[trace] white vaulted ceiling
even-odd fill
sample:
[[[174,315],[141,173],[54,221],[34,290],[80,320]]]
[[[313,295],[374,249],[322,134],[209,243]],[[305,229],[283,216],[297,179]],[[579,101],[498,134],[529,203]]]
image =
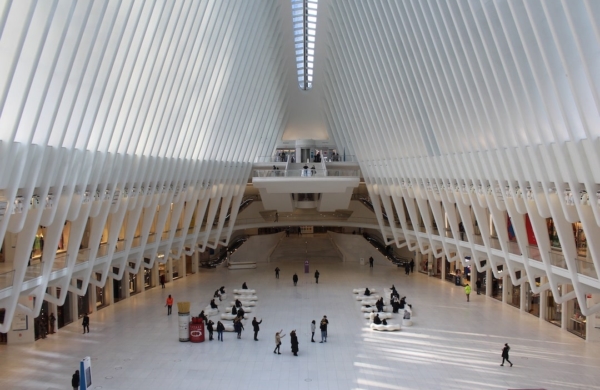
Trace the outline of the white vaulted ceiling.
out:
[[[1,304],[12,318],[20,292],[42,296],[51,279],[53,255],[49,249],[39,283],[27,285],[27,262],[37,226],[62,227],[67,220],[83,229],[90,217],[97,221],[91,230],[97,237],[109,218],[116,229],[128,210],[146,226],[141,251],[123,254],[118,279],[132,260],[137,272],[145,255],[180,255],[183,248],[216,246],[222,234],[230,237],[234,223],[224,227],[225,213],[240,204],[253,160],[270,155],[281,138],[333,138],[338,149],[357,156],[384,235],[397,244],[461,262],[471,256],[479,270],[504,268],[516,285],[528,281],[535,292],[551,288],[557,302],[576,297],[587,314],[600,309],[584,297],[600,288],[600,241],[589,238],[600,236],[600,144],[600,2],[592,0],[399,0],[393,1],[319,0],[312,90],[299,90],[290,0],[128,0],[118,1],[34,0],[0,1],[0,199],[9,209],[0,222],[0,242],[7,230],[19,234],[12,292]],[[145,219],[141,211],[172,203],[188,227],[192,217],[221,223],[176,244],[172,234],[164,245],[146,243],[152,219]],[[80,266],[76,256],[81,238],[73,237],[60,286],[68,287],[74,274],[85,283],[103,284],[112,271],[109,262]],[[572,238],[571,222],[580,222],[588,238],[590,272],[582,270]],[[545,219],[552,217],[563,245],[563,266],[552,256]],[[540,247],[534,257],[527,241],[523,214],[528,215]],[[513,221],[518,248],[511,248],[507,234],[507,213]],[[167,211],[158,215],[158,228],[170,222],[174,235],[177,218],[167,220]],[[468,241],[456,240],[459,220],[465,224]],[[34,196],[55,207],[26,207]],[[574,292],[563,294],[557,289],[560,284],[573,284]],[[385,226],[380,210],[399,218]],[[108,257],[112,257],[117,235],[110,236]],[[480,243],[472,230],[475,224],[481,228]],[[540,287],[535,285],[536,276],[548,278]],[[494,226],[499,238],[491,240],[490,225]],[[100,281],[91,278],[94,271],[103,274]],[[448,233],[434,231],[433,226],[448,228]],[[423,219],[420,229],[408,222]]]

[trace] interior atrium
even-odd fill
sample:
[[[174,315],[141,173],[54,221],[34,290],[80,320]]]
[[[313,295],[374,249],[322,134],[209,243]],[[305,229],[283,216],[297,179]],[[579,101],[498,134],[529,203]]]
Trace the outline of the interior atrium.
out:
[[[587,389],[600,388],[600,213],[600,0],[0,0],[0,368],[0,388],[62,389],[87,355],[94,369],[93,381],[80,388],[321,388],[325,389],[502,388]],[[180,344],[177,304],[173,318],[162,307],[170,293],[177,303],[190,302],[192,316],[209,304],[215,289],[225,285],[228,303],[245,281],[261,298],[245,322],[245,339]],[[412,315],[390,313],[390,321],[403,326],[398,332],[375,331],[350,290],[372,287],[387,299],[393,284],[412,306]],[[332,337],[327,346],[311,345],[310,322],[328,315]],[[270,353],[277,330],[287,334],[281,359]],[[504,343],[510,344],[515,368],[499,367]],[[250,339],[252,317],[264,318],[259,344]],[[298,359],[289,353],[290,331],[296,329],[301,343]],[[83,318],[92,322],[90,335],[80,333]],[[313,281],[316,268],[323,274],[319,283]],[[301,277],[297,287],[290,280],[295,272]],[[282,279],[275,279],[274,268],[281,268]]]

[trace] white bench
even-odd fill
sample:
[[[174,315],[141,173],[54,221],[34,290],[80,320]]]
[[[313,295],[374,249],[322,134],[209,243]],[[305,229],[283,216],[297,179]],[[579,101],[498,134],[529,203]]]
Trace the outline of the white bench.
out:
[[[358,302],[358,300],[362,300],[379,299],[380,297],[380,296],[376,294],[374,294],[367,296],[361,294],[354,297]]]
[[[364,312],[377,312],[377,308],[373,305],[373,306],[366,307],[368,306],[361,306],[361,311]],[[383,312],[392,312],[392,308],[393,307],[384,305],[383,310]]]
[[[229,332],[235,332],[235,331],[234,327],[233,322],[227,322],[223,323],[222,321],[222,323],[224,326],[224,331]],[[214,329],[216,329],[216,325],[215,324]],[[244,329],[246,328],[244,325]]]
[[[383,320],[384,319],[391,319],[393,318],[393,314],[389,312],[378,312],[380,313],[374,312],[367,313],[369,312],[365,313],[364,314],[364,318],[366,318],[370,320],[370,323],[373,322],[373,318],[374,320],[376,314],[379,314],[379,318]]]
[[[235,294],[240,294],[238,295],[247,294],[252,295],[256,294],[256,290],[252,289],[234,289],[233,292]]]
[[[252,301],[240,300],[240,301],[244,307],[249,306],[256,306],[256,301]],[[233,301],[229,303],[231,304],[229,305],[233,306],[235,305],[235,301]]]
[[[401,330],[400,324],[393,324],[383,325],[381,324],[377,325],[372,323],[371,325],[370,323],[370,327],[372,330],[383,331],[397,331]]]
[[[218,314],[219,313],[218,309],[212,309],[210,305],[208,305],[208,306],[204,308],[204,312],[207,317],[214,316]]]
[[[257,266],[256,262],[238,262],[234,263],[229,263],[228,268],[228,269],[232,270],[237,269],[252,269],[257,268]]]
[[[365,293],[363,292],[367,289],[365,288],[357,288],[353,289],[353,291],[354,294],[358,294]],[[370,292],[372,293],[376,292],[376,289],[372,288],[369,288]]]
[[[246,307],[242,306],[242,309],[247,313],[253,312],[252,311],[253,308],[249,307]],[[229,306],[224,309],[224,312],[229,313],[231,313],[233,305]]]
[[[249,301],[257,301],[258,299],[259,298],[255,295],[234,295],[234,299],[239,299],[240,301],[244,300]]]
[[[222,320],[234,320],[236,317],[237,319],[237,314],[232,314],[222,313],[220,317],[221,317]],[[245,313],[243,319],[248,319],[247,313],[246,315]]]

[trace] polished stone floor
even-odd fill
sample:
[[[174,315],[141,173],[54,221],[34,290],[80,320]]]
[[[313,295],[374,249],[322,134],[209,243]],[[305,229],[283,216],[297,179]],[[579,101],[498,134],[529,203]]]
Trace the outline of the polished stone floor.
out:
[[[600,349],[597,344],[588,343],[537,318],[483,296],[474,295],[468,304],[461,288],[421,274],[405,276],[403,270],[385,266],[373,268],[333,261],[312,261],[310,275],[304,274],[302,261],[259,264],[258,269],[230,271],[224,268],[209,270],[167,284],[167,289],[156,288],[91,314],[91,333],[82,335],[80,321],[61,329],[59,333],[32,345],[0,347],[0,389],[66,389],[81,357],[91,356],[94,380],[91,389],[539,389],[600,389]],[[223,284],[230,291],[245,282],[257,291],[259,300],[253,314],[263,319],[258,341],[253,341],[250,320],[246,321],[246,329],[240,341],[231,333],[225,333],[225,342],[183,343],[178,341],[178,316],[166,316],[165,299],[171,293],[176,300],[190,300],[194,314],[207,304],[215,289]],[[414,326],[395,333],[376,333],[367,328],[351,289],[368,285],[378,288],[389,287],[393,282],[414,306]],[[326,314],[330,322],[328,343],[310,343],[310,321],[319,319]],[[500,351],[506,341],[512,346],[511,357],[515,367],[500,367]],[[297,328],[300,342],[299,357],[291,355],[289,332]],[[282,355],[273,355],[275,332],[280,329],[288,335],[283,340]],[[318,286],[311,276],[317,267],[321,276]],[[294,287],[291,279],[294,272],[298,272],[301,281]],[[281,278],[276,280],[273,270],[278,265],[281,269]]]

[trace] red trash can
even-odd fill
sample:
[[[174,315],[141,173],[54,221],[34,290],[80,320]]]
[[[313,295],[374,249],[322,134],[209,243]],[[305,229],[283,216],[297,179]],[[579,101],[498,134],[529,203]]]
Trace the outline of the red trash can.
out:
[[[202,318],[192,318],[192,322],[189,325],[189,336],[190,342],[196,343],[205,342],[204,327],[204,323]]]

